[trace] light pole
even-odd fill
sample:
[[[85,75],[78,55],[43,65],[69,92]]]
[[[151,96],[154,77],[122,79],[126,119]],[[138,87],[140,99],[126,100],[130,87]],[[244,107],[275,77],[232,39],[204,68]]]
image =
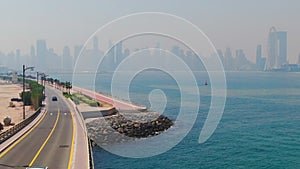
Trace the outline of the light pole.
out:
[[[23,104],[23,121],[25,118],[25,71],[31,69],[29,70],[33,71],[34,67],[25,67],[25,65],[23,65],[23,92],[22,96]]]
[[[38,80],[39,82],[39,78],[40,74],[43,78],[44,73],[38,72],[37,73],[37,84],[39,84]],[[41,78],[41,80],[42,80],[42,79]],[[42,85],[43,85],[43,84],[42,83]]]
[[[43,82],[42,84],[45,88],[46,77],[50,76],[44,73],[43,74]]]
[[[44,73],[43,73],[42,77],[43,76],[42,84],[44,88],[43,89],[43,98],[45,98],[45,85],[46,77],[48,76],[50,75],[48,75]]]

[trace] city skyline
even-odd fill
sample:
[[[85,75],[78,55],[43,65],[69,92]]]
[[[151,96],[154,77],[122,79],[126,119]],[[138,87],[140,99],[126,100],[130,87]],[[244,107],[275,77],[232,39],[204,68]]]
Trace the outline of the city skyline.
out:
[[[123,47],[123,42],[118,42],[114,47],[111,41],[107,42],[112,49],[104,56],[105,53],[99,47],[99,41],[97,36],[94,36],[89,44],[83,49],[84,45],[76,45],[72,47],[64,46],[62,53],[57,53],[52,47],[47,45],[47,41],[40,39],[36,41],[36,45],[32,45],[30,48],[31,52],[28,54],[22,55],[20,50],[16,48],[15,52],[11,52],[6,54],[0,52],[0,65],[9,67],[17,70],[21,68],[21,63],[35,66],[38,70],[51,73],[69,73],[73,71],[76,61],[82,61],[81,66],[86,65],[90,65],[89,68],[96,66],[102,57],[103,57],[102,65],[103,71],[113,71],[119,63],[133,52],[139,55],[138,51],[149,48],[149,52],[142,52],[150,56],[157,55],[165,58],[165,64],[171,64],[169,62],[170,56],[166,55],[166,53],[162,51],[152,51],[153,48],[160,49],[160,43],[158,43],[154,46],[131,49],[127,46]],[[221,60],[226,71],[243,70],[241,71],[250,70],[261,70],[256,68],[256,63],[248,60],[243,49],[237,49],[228,48],[224,49],[217,49],[217,53]],[[205,70],[205,69],[200,60],[194,52],[175,45],[168,49],[170,52],[181,58],[189,65],[192,70]],[[84,71],[86,68],[77,67],[79,70]],[[77,60],[77,59],[81,51],[81,59]],[[86,61],[90,63],[85,63]]]
[[[296,63],[300,52],[300,39],[296,36],[299,34],[300,26],[297,21],[300,13],[296,6],[300,6],[300,2],[290,0],[284,2],[277,0],[257,1],[259,0],[243,2],[231,0],[225,1],[193,1],[188,3],[181,1],[162,1],[141,2],[134,0],[123,2],[97,1],[81,2],[63,2],[59,1],[43,2],[31,0],[24,2],[10,1],[2,2],[0,10],[4,13],[0,17],[3,23],[0,29],[0,47],[2,52],[8,53],[18,48],[23,53],[30,53],[30,45],[35,44],[35,39],[43,39],[47,40],[48,45],[55,49],[58,53],[62,53],[63,49],[65,45],[72,46],[79,44],[84,44],[87,39],[99,28],[110,21],[119,17],[137,12],[153,11],[170,13],[186,19],[198,26],[211,40],[217,49],[226,49],[227,47],[239,49],[243,49],[245,54],[250,61],[255,62],[256,56],[256,48],[258,44],[267,45],[268,33],[269,28],[274,26],[279,30],[285,31],[289,33],[287,60],[292,63]],[[267,48],[262,48],[262,55],[267,56]],[[105,41],[98,45],[107,45]]]
[[[70,48],[69,46],[64,46],[62,53],[58,54],[53,48],[47,46],[46,40],[38,39],[35,46],[31,45],[30,50],[30,54],[22,54],[20,49],[15,49],[15,51],[6,54],[4,53],[0,53],[0,65],[8,67],[17,70],[21,68],[21,63],[29,65],[35,65],[36,68],[42,71],[52,73],[65,73],[69,74],[74,71],[77,61],[82,62],[79,67],[80,71],[85,71],[87,70],[84,65],[90,65],[89,68],[94,67],[95,70],[98,66],[102,67],[97,71],[114,71],[116,67],[120,64],[122,60],[129,56],[132,52],[138,54],[137,52],[148,48],[149,51],[144,53],[150,57],[154,55],[158,55],[165,58],[164,61],[166,65],[170,64],[170,56],[167,56],[166,53],[158,52],[150,52],[153,49],[161,50],[161,46],[160,42],[156,42],[156,44],[152,46],[138,46],[142,48],[129,48],[130,44],[127,40],[114,43],[110,40],[108,42],[109,51],[101,50],[98,37],[94,36],[91,40],[91,43],[87,43],[84,45],[76,45]],[[299,54],[296,62],[292,63],[289,62],[287,57],[288,39],[288,32],[279,30],[272,26],[268,35],[268,44],[264,45],[258,44],[256,48],[256,53],[255,62],[249,60],[243,49],[233,49],[228,47],[225,49],[216,49],[221,60],[225,71],[244,71],[248,70],[271,71],[299,71],[300,65],[300,54]],[[203,65],[195,53],[188,48],[182,48],[179,46],[173,45],[170,49],[162,48],[180,57],[190,66],[192,70],[205,70]],[[262,54],[263,48],[267,48],[268,52],[266,56]],[[83,59],[77,60],[80,53]],[[100,65],[98,65],[101,58],[103,59]],[[148,44],[151,44],[148,36]],[[123,42],[125,42],[125,47],[123,46]],[[233,54],[235,50],[235,55]]]

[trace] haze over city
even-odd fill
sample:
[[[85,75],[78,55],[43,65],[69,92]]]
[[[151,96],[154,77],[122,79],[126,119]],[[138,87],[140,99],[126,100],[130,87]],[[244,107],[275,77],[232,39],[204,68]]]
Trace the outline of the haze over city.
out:
[[[228,46],[232,49],[242,49],[248,59],[255,63],[256,51],[257,44],[261,44],[263,56],[267,56],[267,45],[269,29],[274,26],[281,31],[286,31],[288,34],[287,42],[288,46],[287,58],[290,63],[296,63],[298,59],[300,39],[298,35],[300,26],[297,18],[300,14],[298,9],[300,2],[291,0],[283,2],[279,0],[253,1],[222,0],[208,1],[195,1],[191,2],[177,1],[158,1],[144,2],[131,0],[126,2],[120,1],[91,1],[87,2],[71,1],[59,1],[57,0],[44,2],[35,0],[23,1],[15,1],[9,1],[1,2],[1,13],[4,13],[0,17],[2,24],[0,31],[0,52],[7,53],[20,49],[22,55],[30,54],[30,46],[36,44],[36,40],[41,39],[46,40],[49,47],[54,49],[56,53],[63,54],[63,49],[66,45],[72,48],[77,45],[84,44],[87,39],[100,27],[112,20],[135,12],[143,12],[148,11],[165,12],[182,17],[190,21],[200,28],[203,32],[207,34],[217,49],[225,50]],[[99,47],[108,45],[108,42],[101,41],[101,37],[99,37]]]
[[[300,168],[300,103],[300,42],[300,0],[192,0],[188,1],[178,0],[91,0],[87,1],[71,0],[53,0],[49,1],[31,0],[22,1],[14,0],[0,1],[0,169],[12,168],[41,169],[90,169],[159,168],[170,169],[221,168]]]

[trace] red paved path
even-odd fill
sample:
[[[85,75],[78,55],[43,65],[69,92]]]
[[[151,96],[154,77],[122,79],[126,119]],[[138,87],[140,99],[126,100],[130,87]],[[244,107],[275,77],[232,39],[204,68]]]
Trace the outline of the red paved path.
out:
[[[118,100],[112,98],[108,96],[106,96],[102,94],[94,92],[90,90],[85,89],[74,86],[72,86],[72,89],[80,93],[96,99],[107,103],[111,104],[118,109],[125,110],[136,110],[145,111],[147,108],[143,106],[141,106],[133,105],[133,104]]]

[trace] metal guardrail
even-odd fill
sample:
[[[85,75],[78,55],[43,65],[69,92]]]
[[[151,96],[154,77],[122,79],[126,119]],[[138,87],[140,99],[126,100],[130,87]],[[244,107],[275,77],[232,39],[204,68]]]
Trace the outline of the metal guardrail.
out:
[[[89,163],[90,169],[94,169],[94,162],[93,155],[93,151],[90,138],[88,138],[89,153]]]
[[[10,138],[25,127],[30,123],[40,114],[41,110],[41,108],[39,108],[35,113],[28,118],[17,124],[8,130],[4,132],[3,131],[0,135],[0,144],[1,144],[5,141]]]

